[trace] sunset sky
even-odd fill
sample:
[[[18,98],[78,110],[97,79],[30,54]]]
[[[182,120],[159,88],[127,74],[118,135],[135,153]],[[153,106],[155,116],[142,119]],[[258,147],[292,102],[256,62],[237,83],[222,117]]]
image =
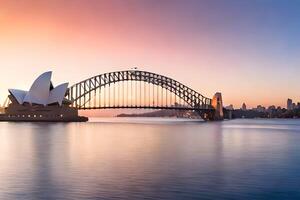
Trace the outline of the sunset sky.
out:
[[[267,106],[273,104],[286,107],[286,98],[291,98],[300,102],[300,1],[294,0],[106,0],[0,0],[0,67],[1,71],[0,88],[0,104],[6,99],[8,88],[29,89],[32,82],[38,75],[52,69],[54,83],[68,82],[72,84],[95,75],[112,71],[129,69],[133,67],[169,76],[189,86],[207,97],[212,97],[216,91],[222,92],[225,104],[232,104],[238,109],[244,101],[250,108],[259,104]]]

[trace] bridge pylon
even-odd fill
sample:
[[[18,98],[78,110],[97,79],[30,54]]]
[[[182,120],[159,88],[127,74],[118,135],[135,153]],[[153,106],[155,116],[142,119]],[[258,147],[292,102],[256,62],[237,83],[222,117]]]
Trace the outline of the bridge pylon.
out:
[[[224,118],[223,107],[222,94],[219,92],[215,93],[215,94],[212,99],[212,106],[215,110],[215,111],[212,117],[212,120],[216,121],[219,120],[223,120]]]

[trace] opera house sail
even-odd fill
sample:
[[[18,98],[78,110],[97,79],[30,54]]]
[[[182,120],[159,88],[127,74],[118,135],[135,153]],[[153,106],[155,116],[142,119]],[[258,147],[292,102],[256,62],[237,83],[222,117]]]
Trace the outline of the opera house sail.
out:
[[[9,105],[5,109],[5,114],[0,116],[0,120],[11,121],[87,121],[87,118],[78,116],[78,110],[70,106],[72,102],[71,102],[65,98],[66,94],[68,90],[68,83],[64,83],[54,87],[51,80],[52,72],[50,71],[42,74],[35,80],[28,91],[21,90],[17,89],[9,89],[9,95],[8,97],[10,101]]]

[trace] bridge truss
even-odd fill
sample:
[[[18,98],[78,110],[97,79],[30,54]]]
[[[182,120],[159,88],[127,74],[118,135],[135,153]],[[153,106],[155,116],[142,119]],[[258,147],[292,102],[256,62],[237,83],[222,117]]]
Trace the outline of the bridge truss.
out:
[[[213,111],[212,100],[202,95],[194,90],[171,78],[161,75],[145,71],[133,70],[129,70],[125,71],[120,71],[101,74],[75,84],[68,89],[66,96],[66,98],[72,102],[72,106],[78,108],[79,110],[94,109],[107,109],[130,108],[157,109],[172,109],[185,110],[208,111]]]

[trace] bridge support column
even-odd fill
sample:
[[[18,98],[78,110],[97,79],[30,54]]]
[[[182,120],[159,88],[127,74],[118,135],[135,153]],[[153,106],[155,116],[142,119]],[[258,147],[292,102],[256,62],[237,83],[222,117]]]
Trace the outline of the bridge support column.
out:
[[[223,107],[222,94],[219,92],[217,92],[213,97],[212,101],[212,105],[215,110],[214,115],[212,120],[223,120],[224,118]]]

